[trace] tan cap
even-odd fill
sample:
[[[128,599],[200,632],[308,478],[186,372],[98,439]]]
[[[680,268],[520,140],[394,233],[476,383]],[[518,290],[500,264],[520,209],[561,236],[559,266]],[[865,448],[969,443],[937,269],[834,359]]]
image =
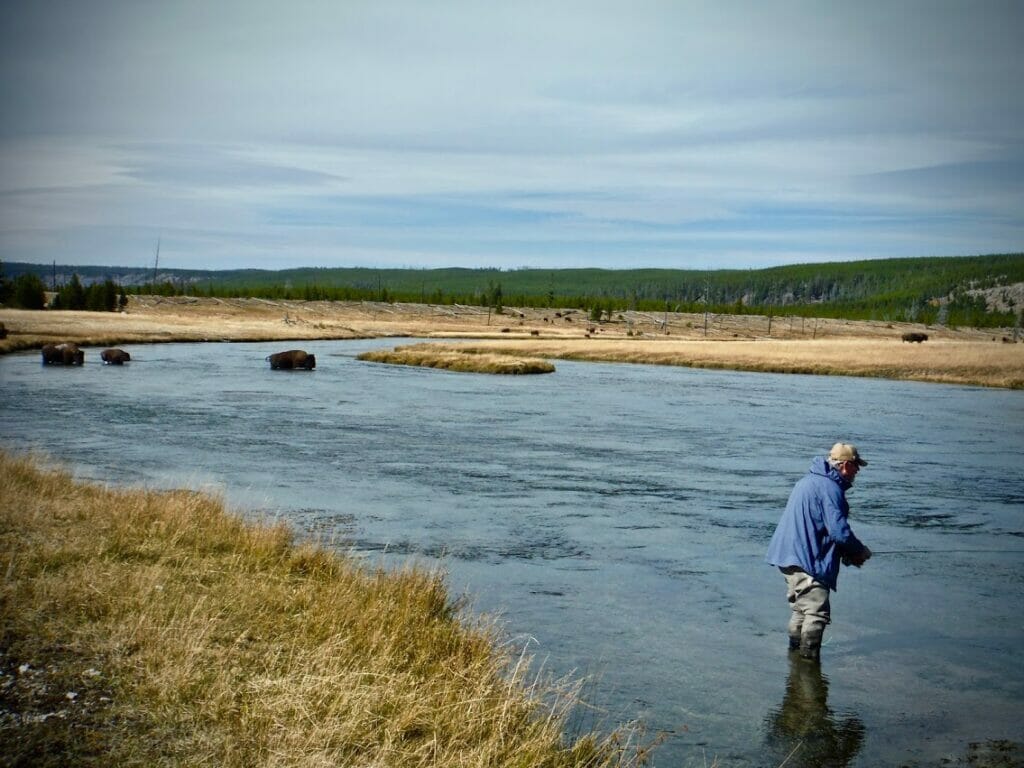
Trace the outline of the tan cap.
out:
[[[829,455],[829,459],[837,462],[852,461],[856,462],[858,466],[866,466],[868,462],[861,457],[854,445],[840,442],[834,445],[831,450]]]

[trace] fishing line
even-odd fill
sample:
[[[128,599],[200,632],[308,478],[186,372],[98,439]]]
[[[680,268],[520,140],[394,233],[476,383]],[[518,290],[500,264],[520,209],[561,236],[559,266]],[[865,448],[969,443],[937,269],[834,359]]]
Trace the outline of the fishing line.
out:
[[[1002,549],[910,549],[906,550],[872,550],[872,556],[877,555],[908,554],[942,554],[965,553],[1008,554],[1020,554],[1024,555],[1024,550]]]

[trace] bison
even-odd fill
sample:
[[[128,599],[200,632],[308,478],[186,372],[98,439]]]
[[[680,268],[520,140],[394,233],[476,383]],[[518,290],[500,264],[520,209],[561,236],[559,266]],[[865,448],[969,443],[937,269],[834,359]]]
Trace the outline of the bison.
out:
[[[126,362],[130,361],[131,358],[129,353],[119,348],[110,348],[102,351],[100,356],[104,364],[113,365],[122,365]]]
[[[308,353],[303,350],[289,350],[269,355],[266,359],[270,362],[271,370],[289,370],[296,369],[313,370],[316,364],[315,355]]]
[[[924,333],[914,332],[903,333],[902,338],[902,342],[921,343],[928,340],[928,335]]]
[[[41,348],[42,361],[44,365],[83,365],[84,361],[84,351],[80,349],[74,343],[67,342],[56,345],[52,344],[47,344]]]

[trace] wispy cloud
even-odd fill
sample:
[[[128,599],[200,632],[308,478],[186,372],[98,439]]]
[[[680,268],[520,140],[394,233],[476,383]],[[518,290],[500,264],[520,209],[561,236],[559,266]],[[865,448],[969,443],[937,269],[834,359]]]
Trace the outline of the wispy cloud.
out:
[[[1018,2],[811,3],[589,2],[489,4],[474,2],[301,2],[139,3],[105,0],[84,4],[13,0],[0,9],[0,259],[80,263],[144,264],[161,236],[161,260],[178,267],[280,267],[296,265],[753,267],[796,261],[1024,250],[1024,103],[1019,39],[1024,9]]]

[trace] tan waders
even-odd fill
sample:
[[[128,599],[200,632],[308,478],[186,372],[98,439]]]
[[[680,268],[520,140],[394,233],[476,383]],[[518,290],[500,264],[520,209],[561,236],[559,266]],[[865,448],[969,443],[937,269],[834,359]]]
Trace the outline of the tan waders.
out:
[[[787,585],[787,598],[793,608],[788,626],[789,644],[790,650],[799,651],[800,656],[811,661],[820,659],[820,648],[825,627],[830,621],[829,588],[795,566],[780,568],[786,579]]]

